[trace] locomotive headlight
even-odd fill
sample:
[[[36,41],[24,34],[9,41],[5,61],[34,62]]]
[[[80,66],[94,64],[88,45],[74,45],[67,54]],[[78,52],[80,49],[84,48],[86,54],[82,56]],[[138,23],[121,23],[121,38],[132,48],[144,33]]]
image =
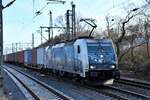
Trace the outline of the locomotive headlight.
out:
[[[103,58],[103,55],[100,55],[101,58]]]
[[[97,67],[95,66],[90,66],[90,69],[95,69]]]
[[[115,67],[115,65],[111,65],[110,67],[114,69]]]

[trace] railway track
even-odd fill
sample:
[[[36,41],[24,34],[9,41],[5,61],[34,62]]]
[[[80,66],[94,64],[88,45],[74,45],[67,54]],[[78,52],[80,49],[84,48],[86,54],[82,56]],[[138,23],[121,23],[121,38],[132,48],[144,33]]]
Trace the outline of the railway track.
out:
[[[119,95],[127,99],[128,100],[132,100],[130,99],[134,100],[132,99],[137,100],[150,100],[150,96],[145,95],[131,91],[124,89],[118,88],[120,87],[110,86],[105,86],[103,87],[107,90],[108,88],[109,93],[111,90],[111,94],[112,92],[115,96],[115,94],[118,95]]]
[[[102,94],[106,95],[115,99],[122,100],[150,100],[150,96],[144,95],[139,93],[133,92],[135,91],[131,91],[124,89],[122,89],[118,87],[112,86],[114,85],[104,86],[95,86],[97,87],[88,85],[77,83],[79,82],[73,82],[73,84],[83,87],[87,88],[93,91],[95,91]]]
[[[124,96],[115,94],[113,93],[108,92],[105,88],[101,87],[103,88],[99,87],[97,88],[96,86],[96,88],[88,85],[82,84],[81,84],[78,82],[72,81],[65,78],[62,79],[66,82],[67,82],[71,83],[75,85],[83,87],[90,90],[95,91],[99,93],[103,94],[112,98],[116,99],[116,98],[120,100],[128,100],[128,98]],[[110,90],[109,89],[109,91],[110,91]]]
[[[131,79],[123,78],[119,79],[121,80],[116,80],[115,82],[123,84],[125,84],[137,87],[145,89],[150,89],[150,83],[141,81],[136,81]]]
[[[105,86],[95,87],[89,86],[85,86],[85,87],[94,91],[96,91],[111,97],[115,99],[118,98],[116,99],[123,100],[150,100],[150,96],[147,96],[142,94],[127,90],[119,88],[120,87],[110,86]]]
[[[150,90],[150,83],[142,81],[137,81],[130,79],[126,78],[122,78],[119,80],[115,80],[114,85],[109,85],[97,87],[96,88],[94,87],[88,86],[87,88],[94,90],[98,92],[100,92],[112,97],[123,100],[150,100],[150,94],[149,96]],[[127,88],[131,88],[129,87],[134,87],[134,90],[130,89]],[[124,85],[124,87],[118,86],[121,85],[119,84]],[[140,91],[144,90],[145,92],[145,93]],[[120,85],[115,85],[116,83]],[[136,90],[139,89],[138,91]]]
[[[84,86],[89,89],[103,94],[113,98],[115,99],[122,100],[128,100],[128,98],[124,96],[115,94],[107,91],[107,90],[103,88],[105,87],[95,87],[97,88],[89,86]]]
[[[103,86],[95,87],[83,84],[81,84],[78,82],[69,81],[68,79],[62,79],[65,80],[67,83],[67,81],[79,86],[87,88],[93,91],[95,91],[102,94],[106,95],[115,99],[118,98],[116,99],[123,100],[150,100],[150,96],[148,94],[148,96],[144,94],[143,94],[133,91],[126,89],[121,88],[117,86],[111,85],[113,86]],[[148,83],[140,82],[129,80],[129,81],[126,79],[121,79],[117,81],[114,82],[118,82],[120,84],[125,84],[129,86],[134,86],[136,90],[136,87],[144,88],[145,89],[149,89],[149,85]]]
[[[25,95],[29,98],[29,96],[31,100],[47,100],[51,99],[60,100],[72,100],[74,99],[70,97],[59,91],[37,79],[23,72],[16,69],[4,66],[1,68],[3,68],[5,72],[6,72],[17,81],[20,83],[18,84],[21,84],[26,91],[26,93],[29,95]],[[34,88],[36,87],[37,89]],[[28,84],[27,82],[28,80]],[[24,81],[25,80],[27,81]]]

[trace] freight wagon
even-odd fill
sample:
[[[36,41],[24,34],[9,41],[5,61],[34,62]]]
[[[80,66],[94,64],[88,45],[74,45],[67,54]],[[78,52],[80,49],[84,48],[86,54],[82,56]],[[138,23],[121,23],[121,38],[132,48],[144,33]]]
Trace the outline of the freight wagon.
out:
[[[37,48],[37,66],[40,68],[44,68],[45,62],[45,48],[43,47],[39,47],[41,48]]]
[[[27,66],[31,66],[32,64],[32,50],[30,48],[29,50],[25,50],[24,53],[24,65]]]
[[[37,48],[33,48],[32,51],[32,67],[37,67]]]
[[[19,51],[15,53],[16,57],[16,61],[15,62],[22,65],[23,63],[24,65],[24,51]]]

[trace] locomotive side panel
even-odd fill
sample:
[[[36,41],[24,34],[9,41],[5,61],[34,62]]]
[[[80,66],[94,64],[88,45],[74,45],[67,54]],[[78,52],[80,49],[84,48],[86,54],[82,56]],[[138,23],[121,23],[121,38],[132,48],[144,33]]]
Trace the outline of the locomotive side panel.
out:
[[[54,68],[60,70],[62,70],[64,66],[64,57],[63,48],[61,47],[57,47],[59,48],[54,48],[53,51],[53,62],[52,60],[53,66]]]
[[[74,57],[75,59],[74,54],[74,47],[71,43],[70,45],[65,45],[64,48],[64,58],[65,60],[64,69],[69,72],[74,72],[75,74],[75,69],[74,68],[75,64]]]

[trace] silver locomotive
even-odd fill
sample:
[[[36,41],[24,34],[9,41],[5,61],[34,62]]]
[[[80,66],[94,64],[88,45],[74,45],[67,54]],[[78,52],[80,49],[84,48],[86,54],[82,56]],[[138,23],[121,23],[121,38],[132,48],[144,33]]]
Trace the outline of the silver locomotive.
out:
[[[117,59],[116,54],[112,40],[108,39],[104,39],[100,40],[83,38],[81,39],[77,39],[73,41],[61,43],[56,44],[52,46],[48,46],[46,49],[45,67],[49,69],[55,73],[62,75],[66,75],[70,76],[74,78],[75,77],[82,79],[87,80],[94,83],[107,84],[113,84],[114,79],[120,77],[120,74],[117,65]]]

